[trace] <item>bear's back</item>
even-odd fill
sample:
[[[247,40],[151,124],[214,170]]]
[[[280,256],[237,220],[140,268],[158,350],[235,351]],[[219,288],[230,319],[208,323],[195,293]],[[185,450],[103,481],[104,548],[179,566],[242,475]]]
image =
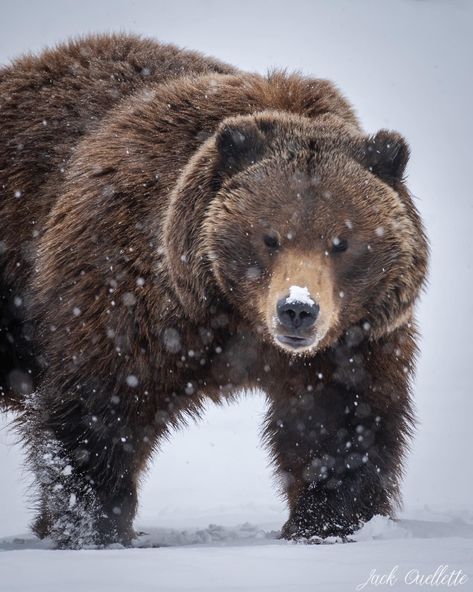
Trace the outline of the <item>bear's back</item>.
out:
[[[22,268],[32,256],[30,242],[41,230],[42,221],[52,205],[49,201],[57,197],[56,191],[41,191],[41,186],[46,183],[59,187],[68,160],[81,137],[95,128],[109,110],[125,97],[148,85],[157,84],[186,75],[212,73],[232,73],[235,69],[197,53],[133,36],[113,35],[109,36],[92,36],[45,51],[38,56],[24,56],[0,71],[0,193],[0,216],[2,223],[0,230],[0,253],[9,250],[9,265],[15,259],[16,273],[23,277]],[[18,251],[12,259],[11,249]]]
[[[81,138],[95,129],[109,110],[125,98],[145,88],[184,76],[214,73],[233,73],[235,69],[198,53],[130,35],[88,36],[43,52],[39,56],[27,55],[0,69],[0,344],[0,405],[12,369],[23,369],[30,373],[35,363],[31,354],[24,322],[29,281],[36,257],[36,248],[47,217],[56,200],[60,198],[68,161]]]

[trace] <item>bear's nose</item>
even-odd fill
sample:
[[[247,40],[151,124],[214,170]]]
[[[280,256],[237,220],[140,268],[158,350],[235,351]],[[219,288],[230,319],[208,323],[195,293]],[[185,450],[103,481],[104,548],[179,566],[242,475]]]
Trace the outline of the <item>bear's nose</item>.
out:
[[[290,301],[286,298],[283,298],[278,301],[277,308],[278,319],[284,327],[291,330],[308,329],[314,325],[319,313],[319,307],[315,302]]]

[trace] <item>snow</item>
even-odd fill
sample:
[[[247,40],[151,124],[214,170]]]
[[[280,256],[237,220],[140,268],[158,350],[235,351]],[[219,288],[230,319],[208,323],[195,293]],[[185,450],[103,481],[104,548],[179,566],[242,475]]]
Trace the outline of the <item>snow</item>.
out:
[[[137,549],[53,551],[26,533],[33,514],[27,488],[31,478],[23,468],[23,453],[13,432],[0,428],[0,592],[34,592],[215,591],[347,592],[366,581],[373,569],[387,576],[398,565],[395,590],[416,589],[420,584],[406,584],[403,579],[410,570],[433,575],[440,566],[464,571],[470,579],[456,588],[473,591],[473,470],[469,448],[473,402],[471,394],[473,256],[470,145],[473,134],[473,84],[470,73],[473,4],[466,0],[422,2],[403,0],[393,3],[370,0],[325,2],[273,0],[269,12],[266,3],[242,0],[237,4],[205,2],[134,0],[70,3],[66,14],[61,0],[44,3],[19,0],[3,5],[0,26],[0,61],[86,31],[132,30],[212,54],[248,70],[264,72],[269,65],[284,66],[334,80],[352,102],[369,133],[383,128],[396,129],[406,136],[413,152],[408,166],[409,184],[427,226],[433,251],[429,287],[420,307],[419,322],[423,335],[415,392],[419,424],[408,460],[403,490],[405,506],[396,524],[377,517],[364,527],[352,544],[294,545],[273,538],[286,519],[286,509],[275,488],[258,435],[265,407],[261,395],[244,396],[237,404],[218,408],[210,405],[202,422],[175,434],[163,446],[143,486],[137,528],[150,533],[139,538]],[[180,342],[178,332],[165,336],[171,352]],[[392,588],[386,583],[376,589]]]
[[[137,548],[75,551],[50,551],[47,547],[30,538],[20,539],[7,538],[0,541],[0,571],[3,581],[9,583],[8,592],[31,590],[38,592],[53,592],[57,590],[115,592],[119,590],[160,591],[192,590],[221,592],[238,590],[284,592],[341,591],[372,588],[368,581],[375,575],[395,578],[395,590],[412,589],[410,583],[421,577],[426,578],[441,570],[444,576],[467,578],[462,588],[468,591],[469,575],[473,573],[473,557],[471,551],[473,525],[463,525],[464,533],[443,522],[437,532],[431,530],[432,526],[407,520],[397,524],[388,524],[387,519],[375,518],[360,532],[356,543],[339,544],[305,545],[281,542],[254,526],[246,525],[234,529],[211,526],[206,529],[185,531],[157,529],[142,537]]]
[[[314,300],[310,296],[308,288],[294,285],[289,287],[289,295],[286,299],[286,304],[299,303],[311,305],[315,305]]]
[[[133,388],[137,387],[139,383],[139,379],[134,375],[129,375],[128,377],[127,375],[126,381],[127,385]]]

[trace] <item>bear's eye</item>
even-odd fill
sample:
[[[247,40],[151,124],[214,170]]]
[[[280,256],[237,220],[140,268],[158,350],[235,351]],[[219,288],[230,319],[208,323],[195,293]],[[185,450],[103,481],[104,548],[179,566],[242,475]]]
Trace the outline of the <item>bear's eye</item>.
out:
[[[331,249],[333,253],[340,253],[346,251],[348,247],[348,243],[346,239],[335,237],[332,241],[332,249]]]
[[[271,249],[279,249],[280,247],[280,241],[277,235],[273,234],[268,234],[263,236],[263,240],[266,246]]]

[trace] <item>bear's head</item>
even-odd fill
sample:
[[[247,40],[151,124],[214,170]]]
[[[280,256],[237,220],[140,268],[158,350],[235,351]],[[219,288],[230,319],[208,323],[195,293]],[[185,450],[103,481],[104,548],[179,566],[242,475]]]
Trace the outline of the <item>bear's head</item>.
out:
[[[403,177],[409,153],[405,140],[397,132],[381,131],[371,138],[328,114],[316,120],[281,112],[262,112],[256,115],[226,119],[188,163],[174,192],[166,225],[166,236],[171,274],[178,295],[188,314],[197,318],[209,313],[213,301],[225,302],[263,338],[292,353],[312,354],[332,344],[349,328],[376,338],[410,321],[413,305],[424,282],[428,247],[419,217],[405,186]]]

